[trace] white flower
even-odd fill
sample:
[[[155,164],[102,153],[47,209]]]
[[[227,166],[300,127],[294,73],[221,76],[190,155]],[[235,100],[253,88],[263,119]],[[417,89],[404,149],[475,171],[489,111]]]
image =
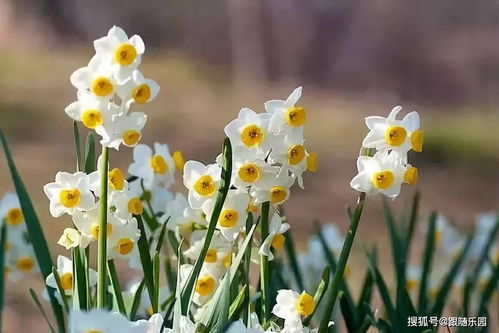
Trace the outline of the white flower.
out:
[[[11,227],[22,227],[24,220],[24,215],[21,208],[19,200],[16,194],[12,193],[7,193],[0,202],[0,225],[4,222]]]
[[[142,112],[133,112],[129,114],[115,115],[112,119],[112,121],[107,121],[101,126],[96,128],[96,132],[102,137],[101,144],[109,148],[113,148],[118,150],[121,144],[130,147],[134,147],[139,141],[141,137],[141,132],[147,121],[147,115]]]
[[[130,103],[134,102],[138,104],[142,104],[147,103],[155,99],[160,89],[159,85],[155,81],[148,79],[144,78],[143,74],[139,70],[134,70],[130,78],[121,86],[117,87],[117,93],[123,101],[129,105]]]
[[[69,324],[71,333],[105,332],[128,333],[133,331],[133,325],[124,316],[117,312],[110,312],[100,309],[93,309],[88,312],[79,310],[72,311],[70,315]]]
[[[272,149],[269,158],[270,164],[279,164],[284,168],[285,172],[290,171],[294,177],[298,179],[298,183],[301,188],[304,188],[302,173],[308,169],[308,153],[304,147],[304,142],[303,138],[296,139],[298,138],[276,136],[272,141]]]
[[[169,333],[195,333],[196,331],[195,330],[196,326],[189,318],[185,316],[181,316],[179,321],[180,331],[181,332],[175,332],[173,329],[167,328],[162,332]]]
[[[242,228],[244,228],[247,214],[247,210],[250,198],[247,193],[241,192],[237,190],[229,190],[218,219],[217,227],[226,239],[232,241],[237,237]],[[215,200],[208,200],[203,206],[203,211],[206,215],[207,221],[211,220],[215,204]]]
[[[275,212],[269,224],[269,234],[267,238],[263,242],[258,252],[263,255],[268,256],[268,260],[273,260],[274,256],[271,250],[271,248],[277,251],[282,249],[284,245],[285,239],[284,233],[289,230],[290,226],[286,223],[282,223],[282,218]]]
[[[81,234],[80,243],[79,245],[84,248],[92,241],[98,240],[99,231],[100,211],[99,207],[90,211],[84,212],[76,212],[73,216],[73,222],[76,227]],[[107,221],[107,235],[108,239],[112,236],[115,231],[124,224],[110,212],[108,210]],[[109,240],[108,245],[109,247]]]
[[[284,134],[289,135],[294,138],[303,138],[303,126],[306,122],[306,109],[302,107],[297,107],[295,106],[302,94],[302,87],[298,87],[292,92],[286,100],[270,100],[265,103],[265,109],[271,116],[269,127],[269,132],[276,134]]]
[[[134,35],[129,39],[124,30],[114,25],[108,32],[107,36],[105,36],[94,41],[94,46],[96,53],[109,61],[114,75],[119,83],[124,81],[129,78],[132,72],[140,63],[141,57],[145,50],[145,46],[143,41],[140,36]]]
[[[435,247],[442,250],[446,254],[450,255],[455,258],[460,254],[465,245],[466,241],[465,237],[458,232],[450,223],[447,218],[440,214],[437,217],[435,231]]]
[[[231,243],[226,240],[220,233],[216,231],[210,243],[210,246],[204,260],[205,264],[216,264],[221,265],[226,267],[230,266],[231,256],[231,250],[232,248]],[[204,230],[196,230],[191,234],[190,244],[190,248],[185,251],[184,255],[192,260],[196,260],[201,252],[205,241],[206,231]]]
[[[139,320],[134,323],[135,328],[134,331],[144,333],[160,333],[163,327],[164,319],[161,314],[157,313],[155,313],[147,320]],[[172,330],[167,328],[162,331],[165,332],[172,332]],[[185,317],[181,317],[180,321],[182,322],[182,318],[187,318]],[[190,331],[192,332],[194,333],[194,331]],[[180,332],[183,333],[185,332]]]
[[[204,264],[202,268],[195,286],[195,291],[193,301],[197,306],[202,306],[208,302],[211,298],[215,292],[218,286],[221,275],[224,271],[217,265],[208,265]],[[181,279],[181,285],[183,286],[186,282],[192,270],[193,266],[188,264],[185,264],[180,267],[180,271],[179,275]]]
[[[174,182],[175,170],[175,165],[167,145],[165,144],[154,143],[154,152],[148,145],[140,144],[134,148],[133,153],[134,162],[129,167],[129,173],[143,180],[143,184],[146,189],[149,189],[155,186],[159,186],[167,188]]]
[[[276,316],[285,320],[285,326],[296,326],[297,321],[301,327],[301,316],[308,316],[315,310],[315,302],[313,297],[305,292],[301,294],[291,290],[279,290],[276,299],[276,304],[271,312],[276,315]]]
[[[414,291],[418,288],[421,279],[422,271],[422,270],[420,266],[408,265],[406,269],[406,288],[409,292]]]
[[[376,116],[366,117],[366,124],[370,131],[365,138],[362,145],[367,148],[374,148],[381,149],[385,148],[398,150],[403,154],[412,149],[417,152],[421,152],[422,148],[424,135],[422,130],[420,130],[420,120],[419,115],[415,110],[404,117],[402,121],[396,119],[397,114],[401,111],[402,106],[395,106],[392,110],[387,118]]]
[[[50,212],[52,216],[59,217],[65,213],[72,215],[77,211],[87,211],[93,209],[96,205],[94,196],[89,188],[89,176],[82,172],[77,172],[73,174],[65,172],[57,172],[54,182],[45,185],[43,189],[50,201]]]
[[[261,154],[265,155],[269,148],[268,141],[268,127],[270,116],[269,114],[263,113],[258,114],[249,108],[242,108],[238,114],[238,118],[232,121],[226,126],[224,130],[227,136],[230,139],[232,147],[242,146],[250,149],[254,149]]]
[[[121,258],[128,258],[132,253],[140,236],[140,231],[138,227],[137,219],[133,218],[125,224],[119,223],[113,225],[113,230],[111,234],[108,239],[107,246],[107,251],[108,259]]]
[[[399,155],[394,152],[381,151],[375,154],[374,157],[364,156],[360,156],[357,161],[357,167],[359,172],[351,181],[350,186],[356,190],[371,195],[381,193],[388,197],[394,197],[398,196],[403,182],[404,182],[405,168]]]
[[[197,209],[201,208],[204,202],[209,199],[215,197],[218,189],[221,177],[221,169],[219,165],[215,164],[211,164],[206,166],[200,162],[191,160],[186,162],[184,169],[183,179],[184,185],[189,191],[188,197],[188,201],[192,208]]]
[[[128,191],[118,192],[120,191],[113,191],[109,197],[109,204],[110,208],[114,213],[117,218],[125,222],[131,219],[135,215],[141,215],[144,209],[142,201],[140,197],[133,196],[132,192]]]
[[[62,246],[69,250],[70,248],[74,248],[78,246],[80,246],[85,249],[92,240],[92,238],[83,236],[83,238],[80,234],[78,230],[71,228],[65,228],[62,234],[57,243]]]
[[[107,60],[104,56],[95,55],[90,61],[86,67],[79,68],[71,75],[70,79],[73,86],[79,90],[88,90],[97,98],[109,99],[113,98],[116,88],[116,84],[114,76],[112,74],[112,69]]]
[[[266,163],[263,155],[259,154],[240,146],[241,147],[235,147],[233,151],[233,171],[232,182],[236,188],[243,189],[249,186],[260,186],[262,182],[264,182],[266,178],[275,176],[280,169],[276,166],[272,166]]]
[[[59,255],[57,258],[57,265],[56,270],[59,276],[61,288],[63,289],[66,295],[72,295],[73,281],[73,262],[68,258],[64,256]],[[47,286],[52,287],[50,288],[58,289],[58,287],[53,272],[47,276],[46,281]],[[97,284],[97,274],[95,270],[89,268],[89,284],[91,287]]]
[[[86,90],[80,90],[77,92],[78,100],[70,104],[65,110],[66,114],[74,120],[82,122],[85,127],[92,129],[102,126],[105,121],[109,121],[115,114],[119,114],[122,109],[104,99],[96,98]]]
[[[250,194],[254,199],[254,204],[260,204],[264,202],[270,201],[271,203],[276,205],[281,204],[289,198],[290,189],[289,189],[294,182],[293,178],[289,176],[286,170],[281,170],[276,177],[266,177],[258,187],[256,186],[251,187]]]

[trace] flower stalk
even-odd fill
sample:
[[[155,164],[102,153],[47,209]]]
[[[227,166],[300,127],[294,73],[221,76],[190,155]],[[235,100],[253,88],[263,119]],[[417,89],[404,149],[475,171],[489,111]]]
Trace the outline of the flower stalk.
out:
[[[97,308],[103,308],[106,306],[106,288],[107,266],[107,255],[106,251],[107,243],[107,222],[108,200],[108,169],[109,153],[108,148],[103,146],[100,169],[101,173],[100,178],[100,190],[101,188],[100,203],[99,228],[98,239],[98,272],[97,295]]]
[[[270,272],[270,267],[269,263],[268,256],[264,255],[260,255],[260,271],[261,281],[262,303],[262,314],[264,326],[270,318],[270,300],[269,296]],[[266,202],[262,203],[261,220],[261,235],[262,241],[268,237],[269,233],[269,222],[270,202]]]

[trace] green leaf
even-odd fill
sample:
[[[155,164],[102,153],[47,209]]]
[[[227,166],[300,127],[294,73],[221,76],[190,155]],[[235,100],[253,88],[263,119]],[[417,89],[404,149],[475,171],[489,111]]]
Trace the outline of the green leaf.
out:
[[[466,243],[457,260],[455,260],[446,276],[442,285],[440,288],[438,295],[432,310],[431,309],[431,314],[435,316],[440,317],[441,316],[447,300],[447,297],[451,289],[454,280],[456,276],[463,264],[465,260],[472,240],[472,236],[470,236]]]
[[[176,287],[175,290],[174,317],[173,315],[173,325],[172,327],[174,332],[181,332],[180,327],[180,319],[182,315],[182,292],[180,274],[181,262],[179,259],[177,262],[177,270],[178,274]],[[180,253],[184,240],[185,239],[182,239],[178,247],[177,252]]]
[[[405,248],[404,253],[405,261],[408,257],[410,252],[410,247],[414,234],[417,225],[419,208],[420,198],[420,192],[416,191],[413,198],[409,220],[408,228],[407,228]]]
[[[135,293],[134,297],[130,311],[128,318],[131,320],[134,320],[137,311],[141,301],[141,297],[145,286],[145,279],[142,279],[142,280],[137,289]]]
[[[176,281],[177,276],[174,271],[171,263],[171,259],[168,255],[164,261],[165,269],[165,273],[168,286],[172,291],[174,293],[175,293]]]
[[[146,233],[143,222],[142,217],[138,215],[134,216],[137,220],[140,231],[140,236],[138,242],[137,241],[139,252],[140,258],[144,275],[145,283],[147,288],[151,303],[152,305],[154,298],[154,287],[153,266],[151,257],[150,252],[150,245],[147,239]]]
[[[356,312],[358,313],[358,317],[360,318],[364,318],[366,316],[364,303],[365,304],[370,304],[372,296],[374,281],[373,275],[372,274],[369,268],[366,272],[362,286],[362,287],[358,303],[357,302]]]
[[[101,309],[106,308],[108,300],[107,299],[108,288],[107,273],[107,234],[108,204],[108,188],[109,182],[108,178],[109,160],[109,148],[102,145],[102,151],[100,163],[99,179],[100,183],[99,215],[99,230],[97,242],[98,243],[97,260],[98,269],[97,272],[98,276],[97,287],[97,307]]]
[[[125,316],[126,316],[126,310],[123,298],[122,291],[119,281],[114,262],[114,260],[108,260],[107,264],[108,268],[108,272],[111,284],[113,291],[114,298],[118,308],[119,312]]]
[[[362,214],[365,198],[365,193],[361,193],[355,210],[351,220],[350,224],[339,258],[335,272],[329,289],[328,300],[318,331],[318,333],[327,333],[329,322],[332,314],[338,293],[340,289],[341,283],[347,262],[350,254],[357,229]]]
[[[60,294],[60,296],[63,302],[63,306],[67,313],[69,314],[69,307],[67,297],[64,290],[61,285],[60,277],[55,266],[52,269],[52,273],[54,277],[57,287],[58,290]]]
[[[29,291],[32,298],[35,303],[40,311],[45,320],[48,325],[51,332],[54,333],[55,333],[55,331],[48,318],[38,297],[35,292],[31,287],[29,290]]]
[[[312,313],[305,318],[304,317],[303,323],[304,327],[309,325],[321,302],[328,288],[331,271],[330,266],[327,266],[324,270],[321,277],[321,280],[315,293],[314,298],[315,307]]]
[[[427,296],[427,290],[428,280],[430,276],[431,272],[431,268],[435,246],[435,235],[437,216],[437,212],[432,212],[429,219],[429,225],[427,233],[426,238],[425,248],[423,256],[423,264],[422,275],[419,293],[418,301],[419,309],[419,313],[426,313],[428,299]]]
[[[487,312],[487,307],[489,302],[494,294],[497,290],[497,287],[499,279],[499,264],[497,264],[494,268],[493,273],[486,287],[481,296],[480,304],[479,309],[479,316],[485,316]]]
[[[229,311],[229,320],[236,320],[243,309],[245,303],[249,298],[249,288],[247,284],[245,284],[242,288],[239,293],[230,306]]]
[[[85,148],[85,164],[84,171],[88,174],[89,174],[97,169],[96,166],[96,158],[95,141],[94,137],[92,133],[89,133],[87,136]]]
[[[260,257],[260,277],[261,299],[261,311],[262,317],[263,325],[265,328],[271,315],[270,302],[270,274],[271,276],[269,261],[268,256],[261,254]],[[261,236],[262,242],[268,237],[269,233],[269,222],[270,202],[266,202],[262,203],[261,208]]]
[[[166,221],[163,223],[158,239],[158,243],[157,243],[155,251],[160,253],[163,243],[166,232],[166,227],[170,219],[170,217],[168,217]]]
[[[289,230],[284,234],[285,238],[285,245],[287,256],[288,254],[289,263],[299,289],[304,290],[304,286],[301,272],[297,261],[296,252],[291,232]]]
[[[216,227],[225,200],[230,187],[232,170],[232,151],[229,138],[225,138],[223,145],[223,150],[222,154],[223,158],[223,165],[221,175],[220,187],[218,191],[213,211],[206,234],[205,241],[198,257],[193,266],[193,268],[182,290],[182,314],[187,316],[194,292],[194,287],[199,275]]]
[[[85,265],[85,251],[79,247],[75,247],[73,251],[73,267],[74,271],[73,298],[73,307],[77,309],[87,310],[87,292],[88,288],[87,283],[87,279]]]
[[[388,288],[379,270],[375,261],[375,256],[371,253],[367,253],[368,262],[368,266],[371,271],[372,275],[377,286],[378,286],[378,290],[387,312],[390,319],[393,323],[395,321],[397,316],[396,311],[390,296]]]
[[[159,283],[159,277],[160,267],[159,252],[155,251],[153,258],[153,275],[154,289],[152,306],[153,310],[153,313],[158,313],[159,311],[159,292],[160,288]]]
[[[13,181],[21,206],[25,220],[28,233],[33,246],[34,252],[43,277],[43,284],[47,276],[51,273],[53,265],[48,246],[40,223],[36,214],[30,198],[15,165],[13,159],[2,131],[0,131],[0,138],[6,158],[7,162]],[[62,309],[54,295],[54,290],[48,287],[48,292],[52,308],[57,321],[57,324],[59,332],[65,332],[64,317]]]

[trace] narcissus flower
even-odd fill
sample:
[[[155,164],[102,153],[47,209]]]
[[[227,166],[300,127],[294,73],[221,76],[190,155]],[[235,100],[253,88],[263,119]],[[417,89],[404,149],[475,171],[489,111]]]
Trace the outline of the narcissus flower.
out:
[[[93,239],[89,236],[81,235],[79,231],[73,228],[65,228],[62,234],[57,243],[62,246],[66,248],[66,250],[80,246],[85,249]]]
[[[102,126],[106,119],[111,119],[114,114],[118,114],[121,110],[120,108],[103,99],[98,99],[85,90],[79,90],[77,94],[78,100],[67,106],[65,110],[66,114],[74,120],[82,122],[85,127],[92,129]]]
[[[113,148],[118,150],[121,144],[129,147],[133,147],[141,140],[141,132],[147,121],[147,115],[141,112],[131,112],[133,113],[114,116],[110,122],[106,122],[101,126],[96,128],[96,132],[102,137],[101,144],[109,148]]]
[[[263,242],[259,250],[260,254],[267,256],[269,261],[274,259],[274,254],[273,256],[272,249],[277,252],[283,248],[285,242],[285,238],[284,233],[289,230],[290,226],[288,223],[282,223],[282,218],[275,212],[269,224],[269,234],[267,238]]]
[[[291,185],[294,183],[294,179],[288,175],[286,171],[281,170],[277,176],[278,177],[268,177],[257,187],[255,186],[250,189],[250,194],[254,199],[254,204],[260,204],[264,202],[270,201],[271,203],[276,205],[281,204],[288,199]]]
[[[420,127],[420,121],[419,114],[414,111],[406,115],[401,121],[396,119],[397,114],[401,111],[402,107],[398,106],[392,109],[392,110],[387,118],[376,116],[366,117],[366,124],[370,131],[364,140],[362,145],[367,148],[388,149],[394,149],[399,151],[404,154],[411,149],[417,152],[422,152],[424,134]]]
[[[109,312],[105,310],[97,309],[93,309],[89,311],[74,310],[70,313],[69,320],[69,324],[72,333],[114,332],[133,332],[133,328],[132,323],[127,320],[124,316],[117,312]]]
[[[201,306],[207,303],[211,298],[215,292],[218,286],[221,275],[223,272],[219,266],[215,265],[208,265],[204,264],[202,268],[195,286],[195,291],[193,299],[193,302],[198,305]],[[192,270],[193,266],[189,264],[185,264],[180,267],[180,272],[181,284],[183,285],[186,281],[190,274]]]
[[[205,258],[204,263],[208,265],[213,264],[217,265],[224,266],[224,260],[228,253],[229,255],[232,249],[232,245],[220,232],[216,231],[213,236],[209,249]],[[201,252],[203,246],[205,241],[206,231],[204,230],[196,230],[191,234],[190,244],[191,246],[184,253],[185,256],[193,260],[196,260]]]
[[[76,227],[81,234],[80,244],[79,245],[83,248],[87,246],[89,242],[94,241],[98,239],[99,234],[100,208],[96,208],[86,212],[76,212],[73,216],[73,222]],[[106,234],[108,239],[123,225],[122,221],[121,221],[110,212],[108,212]]]
[[[0,226],[2,222],[6,223],[10,227],[14,227],[14,228],[23,226],[24,219],[24,215],[21,208],[19,200],[16,194],[12,193],[7,193],[0,202]]]
[[[134,162],[130,164],[128,172],[133,175],[142,179],[145,188],[149,189],[155,186],[159,186],[167,188],[174,182],[175,170],[175,164],[169,150],[168,145],[164,144],[154,143],[154,152],[148,145],[140,144],[135,147],[133,153]]]
[[[111,234],[108,239],[107,246],[107,251],[108,259],[121,258],[128,258],[132,253],[140,236],[140,231],[138,228],[137,220],[133,218],[125,224],[121,223],[113,224],[113,230]]]
[[[117,93],[123,101],[125,101],[128,105],[132,102],[139,104],[144,104],[154,100],[159,92],[160,88],[158,84],[154,81],[149,79],[144,78],[143,74],[139,70],[134,70],[130,78],[121,86],[117,87]]]
[[[57,258],[57,265],[56,270],[60,280],[60,285],[66,295],[72,295],[73,285],[73,265],[72,260],[64,256],[59,255]],[[58,289],[55,277],[53,273],[52,273],[47,276],[46,281],[47,286],[52,287],[50,288]],[[89,268],[89,286],[94,286],[97,282],[97,274],[95,270]]]
[[[276,304],[271,312],[278,317],[283,319],[287,322],[294,323],[299,322],[301,326],[301,317],[310,315],[314,311],[315,307],[314,297],[304,291],[300,294],[294,291],[290,290],[285,290],[283,289],[278,291],[278,294],[276,298]]]
[[[268,142],[268,126],[270,118],[269,114],[262,113],[258,114],[249,108],[242,108],[238,114],[238,118],[229,123],[224,130],[226,134],[229,138],[233,147],[242,146],[250,149],[254,149],[264,154],[269,149]]]
[[[129,38],[123,29],[114,25],[108,32],[107,36],[102,37],[94,41],[94,47],[97,55],[107,60],[110,64],[112,71],[118,82],[122,82],[129,78],[132,72],[140,63],[141,57],[145,50],[145,46],[143,41],[140,36],[134,35]]]
[[[302,87],[298,87],[292,92],[286,100],[270,100],[265,103],[265,109],[271,116],[269,124],[269,132],[276,134],[282,134],[289,135],[294,138],[303,138],[303,127],[307,120],[307,113],[305,108],[295,106],[301,96],[302,92]]]
[[[190,160],[185,163],[183,178],[184,186],[189,190],[188,201],[192,208],[197,209],[201,208],[204,202],[216,196],[221,177],[221,169],[219,165],[215,164],[205,165],[197,161]]]
[[[247,210],[250,198],[248,194],[246,193],[235,190],[229,190],[228,194],[224,203],[217,223],[217,227],[226,239],[233,241],[238,235],[241,230],[245,225]],[[208,200],[203,206],[203,211],[206,215],[206,219],[210,220],[213,213],[215,202],[215,200]]]
[[[112,99],[116,91],[116,82],[112,72],[112,68],[104,57],[95,55],[90,61],[86,67],[79,68],[71,75],[70,80],[73,86],[79,90],[88,90],[95,98]]]
[[[388,151],[379,151],[374,157],[364,156],[360,156],[357,161],[357,167],[359,172],[351,181],[350,186],[356,190],[371,195],[380,193],[388,197],[394,197],[398,196],[403,182],[404,182],[404,175],[406,170],[399,155],[395,152],[388,153]]]
[[[58,172],[55,178],[55,182],[44,185],[44,191],[50,201],[50,212],[53,217],[58,217],[66,213],[72,215],[77,211],[87,211],[93,209],[96,205],[94,196],[89,188],[89,177],[84,172],[77,172],[73,174],[65,172]]]
[[[265,156],[255,153],[243,147],[236,147],[233,152],[233,172],[232,183],[238,188],[243,189],[252,186],[260,186],[268,177],[274,178],[279,170],[279,167],[270,165],[264,160]]]

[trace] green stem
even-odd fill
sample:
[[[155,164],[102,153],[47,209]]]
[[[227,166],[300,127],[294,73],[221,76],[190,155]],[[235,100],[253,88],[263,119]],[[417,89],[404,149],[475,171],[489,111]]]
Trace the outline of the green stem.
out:
[[[1,228],[0,235],[0,267],[3,271],[5,264],[5,245],[7,237],[7,230],[6,225],[4,220]],[[2,331],[2,318],[4,303],[5,283],[4,278],[5,280],[5,274],[0,274],[0,331]]]
[[[361,217],[366,195],[364,193],[360,193],[357,206],[351,219],[349,228],[337,264],[337,268],[335,272],[329,289],[328,302],[322,319],[317,333],[324,333],[328,332],[328,326],[338,294],[346,265],[350,254],[355,237],[358,225]]]
[[[103,146],[100,169],[100,179],[101,183],[100,190],[100,217],[99,222],[98,245],[98,273],[97,296],[97,308],[106,308],[106,293],[107,261],[107,255],[106,251],[107,241],[107,222],[108,200],[108,169],[109,153],[108,148]]]
[[[268,258],[268,256],[262,255],[260,257],[261,262],[260,263],[261,287],[262,297],[262,320],[265,325],[270,318],[270,301],[269,297],[270,269]],[[261,217],[261,232],[262,244],[269,235],[269,220],[270,202],[267,201],[262,204]]]

